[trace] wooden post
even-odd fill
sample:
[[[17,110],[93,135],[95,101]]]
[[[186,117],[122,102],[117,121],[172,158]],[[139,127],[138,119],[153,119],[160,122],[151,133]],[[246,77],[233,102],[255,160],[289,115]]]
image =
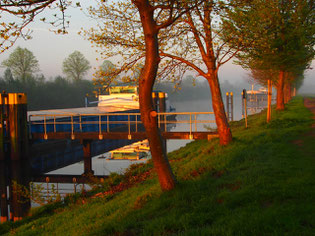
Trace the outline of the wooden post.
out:
[[[230,98],[231,102],[230,100],[231,106],[231,121],[234,121],[234,113],[233,115],[234,111],[234,107],[233,96],[233,92],[230,92]]]
[[[230,108],[229,110],[230,105],[229,96],[229,92],[227,92],[226,95],[226,113],[228,121],[230,121]]]
[[[94,174],[94,171],[92,169],[92,163],[91,146],[91,140],[84,140],[82,141],[84,156],[84,174]]]
[[[8,116],[10,137],[10,156],[11,160],[16,160],[25,159],[28,155],[28,143],[27,120],[27,101],[26,94],[20,93],[8,93],[8,100],[9,112]]]
[[[1,213],[0,223],[2,223],[8,221],[8,209],[7,190],[7,175],[6,166],[4,161],[0,161],[0,201],[0,215]]]
[[[245,127],[247,128],[248,127],[247,122],[247,94],[246,89],[243,89],[243,94],[244,108],[245,123]]]
[[[267,104],[268,102],[267,113],[267,123],[269,123],[271,119],[271,108],[272,92],[272,81],[270,80],[268,80],[268,100]]]
[[[243,99],[244,93],[244,89],[242,93],[241,92],[241,96],[242,110],[242,118],[244,118],[244,97]]]
[[[5,150],[4,152],[5,143],[4,145],[5,139],[5,126],[4,122],[5,110],[6,103],[5,102],[5,96],[2,94],[0,94],[0,161],[3,160],[5,160]]]
[[[164,92],[160,92],[158,93],[159,105],[159,112],[163,112],[162,113],[166,112],[166,94]],[[166,116],[164,115],[162,116],[160,116],[161,126],[161,128],[160,126],[161,131],[166,131],[167,128],[167,124],[162,122],[166,121]],[[164,138],[163,143],[164,147],[167,154],[167,140],[165,139]]]
[[[27,195],[29,194],[23,190],[26,189],[29,193],[30,189],[30,171],[29,160],[25,159],[26,160],[15,160],[11,161],[11,170],[10,174],[11,174],[10,206],[10,210],[11,220],[16,221],[20,220],[24,217],[27,216],[31,206],[30,200]],[[15,185],[12,183],[15,182]]]
[[[154,110],[158,112],[158,93],[156,92],[152,92],[152,94],[153,106]]]

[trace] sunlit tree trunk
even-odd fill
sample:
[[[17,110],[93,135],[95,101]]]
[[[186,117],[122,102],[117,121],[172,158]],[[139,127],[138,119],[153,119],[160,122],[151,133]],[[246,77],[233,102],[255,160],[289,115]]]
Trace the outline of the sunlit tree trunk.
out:
[[[219,135],[221,145],[225,145],[229,144],[232,140],[232,135],[231,130],[228,123],[222,98],[221,93],[220,85],[218,80],[218,76],[216,71],[212,71],[214,72],[207,78],[210,88],[212,99],[212,105],[215,116],[215,118]]]
[[[284,71],[280,71],[279,73],[279,77],[277,83],[277,100],[276,109],[279,110],[284,110],[285,106],[284,105]]]
[[[157,120],[156,113],[153,108],[152,97],[152,91],[157,72],[160,59],[158,48],[158,32],[156,24],[153,17],[153,9],[147,0],[133,0],[134,3],[139,11],[144,32],[146,52],[145,63],[144,67],[141,73],[139,85],[139,97],[141,117],[142,121],[144,124],[147,136],[149,141],[154,167],[157,173],[162,190],[170,190],[175,187],[176,181],[168,161],[165,149],[163,147],[162,139],[157,124]]]

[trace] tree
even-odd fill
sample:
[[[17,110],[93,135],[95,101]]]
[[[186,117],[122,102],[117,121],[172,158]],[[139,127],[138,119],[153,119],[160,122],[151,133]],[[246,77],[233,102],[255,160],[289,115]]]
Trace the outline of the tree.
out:
[[[93,80],[93,84],[95,89],[94,93],[99,94],[104,94],[106,93],[108,88],[111,84],[119,79],[119,75],[115,73],[117,72],[116,67],[111,61],[107,60],[105,60],[96,72],[95,72]]]
[[[196,71],[197,75],[206,78],[211,88],[212,102],[219,134],[221,144],[228,144],[232,139],[231,132],[226,117],[222,100],[218,76],[218,71],[221,66],[233,57],[234,54],[223,45],[227,44],[218,40],[219,29],[215,29],[214,25],[218,20],[220,11],[224,9],[220,1],[182,1],[181,5],[176,6],[181,8],[182,15],[167,28],[161,28],[158,35],[159,53],[161,63],[158,73],[160,79],[171,77],[171,80],[175,82],[182,79],[186,71],[193,69]],[[119,9],[115,9],[115,5],[107,4],[100,4],[99,9],[92,9],[91,13],[93,17],[102,19],[99,30],[93,29],[87,33],[89,40],[94,41],[97,46],[101,48],[105,56],[110,57],[118,54],[125,58],[125,62],[121,66],[122,71],[140,63],[143,59],[146,48],[143,47],[143,37],[141,33],[142,28],[138,19],[134,17],[137,10],[124,1],[120,1]],[[156,9],[158,20],[167,19],[167,14]],[[158,2],[152,6],[157,8]],[[175,6],[171,9],[175,11]]]
[[[314,21],[314,1],[308,0],[295,0],[285,1],[281,0],[273,1],[254,0],[250,1],[233,1],[236,5],[228,10],[228,20],[224,20],[224,32],[223,37],[230,37],[232,34],[234,40],[230,41],[230,46],[240,43],[247,45],[238,56],[239,63],[245,68],[250,68],[254,65],[254,69],[263,70],[270,70],[278,72],[277,87],[277,109],[280,110],[284,109],[284,96],[283,89],[288,73],[295,71],[297,67],[304,67],[314,58],[314,36],[315,32]]]
[[[38,61],[31,51],[27,50],[29,49],[17,47],[10,55],[8,59],[1,62],[2,66],[8,67],[9,68],[16,79],[20,79],[24,82],[26,78],[39,70],[39,66]]]
[[[212,0],[213,1],[204,1],[188,10],[192,3],[187,4],[185,13],[173,26],[171,31],[165,31],[164,37],[167,39],[167,42],[161,50],[161,56],[171,59],[166,61],[167,64],[174,64],[174,69],[181,70],[189,68],[195,70],[198,76],[204,77],[208,82],[210,88],[210,92],[212,100],[212,106],[215,116],[218,131],[220,139],[220,144],[224,145],[229,144],[232,140],[232,134],[226,116],[221,94],[221,90],[218,76],[218,72],[222,65],[229,61],[236,53],[239,49],[239,45],[235,47],[235,50],[231,50],[225,46],[230,39],[226,37],[225,41],[221,41],[219,37],[221,33],[220,20],[220,16],[227,6],[229,1],[224,2]],[[178,41],[178,46],[174,47],[172,46]]]
[[[8,83],[12,82],[14,79],[11,71],[10,68],[7,68],[4,73],[4,80]]]
[[[67,57],[63,62],[63,67],[62,69],[65,74],[76,82],[80,81],[87,72],[91,67],[89,62],[80,51],[75,51]]]

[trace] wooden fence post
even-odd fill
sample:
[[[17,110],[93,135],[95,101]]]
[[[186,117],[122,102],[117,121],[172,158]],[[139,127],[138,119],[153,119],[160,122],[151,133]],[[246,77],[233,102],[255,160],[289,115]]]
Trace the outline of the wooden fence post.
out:
[[[245,126],[246,128],[248,127],[247,122],[247,94],[246,89],[243,89],[243,94],[242,92],[243,97],[244,109],[245,122]]]
[[[267,104],[268,102],[267,113],[267,123],[269,123],[271,119],[271,107],[272,91],[272,81],[270,80],[268,80],[268,100]]]

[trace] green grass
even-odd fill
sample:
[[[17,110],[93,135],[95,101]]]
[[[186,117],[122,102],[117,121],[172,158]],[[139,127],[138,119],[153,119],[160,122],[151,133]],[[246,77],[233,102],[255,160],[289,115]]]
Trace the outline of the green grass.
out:
[[[180,149],[169,154],[172,167],[179,181],[177,188],[169,192],[161,192],[155,173],[144,182],[106,198],[87,199],[81,198],[75,198],[64,203],[57,203],[33,210],[32,216],[16,223],[7,223],[0,225],[0,234],[31,235],[313,235],[315,231],[315,209],[314,192],[315,180],[314,159],[315,139],[309,134],[312,121],[312,115],[303,105],[302,98],[298,97],[291,101],[286,110],[282,112],[273,111],[273,120],[270,124],[265,123],[266,113],[262,113],[248,117],[249,128],[244,128],[244,121],[235,122],[231,124],[234,137],[232,144],[226,147],[218,146],[218,140],[206,141],[202,140],[193,142]],[[129,176],[142,173],[152,168],[152,162],[145,166],[133,167],[129,172]],[[124,180],[124,177],[115,177],[111,181]]]

